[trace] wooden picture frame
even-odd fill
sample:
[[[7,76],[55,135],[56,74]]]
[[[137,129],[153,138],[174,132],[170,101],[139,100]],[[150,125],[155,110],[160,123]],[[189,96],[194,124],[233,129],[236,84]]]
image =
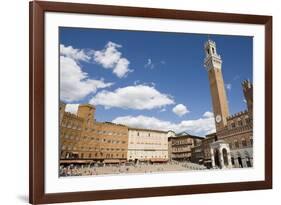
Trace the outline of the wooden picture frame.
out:
[[[64,3],[38,1],[34,1],[29,4],[30,14],[30,33],[29,37],[30,47],[30,68],[29,81],[30,101],[29,110],[30,117],[29,121],[30,125],[29,154],[29,202],[33,204],[83,201],[146,197],[176,195],[206,193],[238,191],[247,190],[268,189],[272,189],[272,16],[267,16],[205,12],[161,9],[96,5],[88,4]],[[45,147],[44,149],[45,125],[44,110],[46,105],[44,99],[45,99],[44,38],[44,16],[46,12],[60,12],[84,14],[89,14],[134,17],[165,19],[188,20],[215,22],[257,24],[265,26],[265,49],[264,53],[265,57],[264,73],[265,79],[265,142],[264,146],[265,152],[265,181],[238,182],[211,184],[188,185],[142,188],[93,191],[45,194],[45,183],[44,178],[45,174],[44,167]]]

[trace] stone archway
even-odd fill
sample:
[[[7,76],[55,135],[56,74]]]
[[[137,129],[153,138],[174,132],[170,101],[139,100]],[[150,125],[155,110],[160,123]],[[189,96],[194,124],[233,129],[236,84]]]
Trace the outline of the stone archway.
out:
[[[232,166],[235,166],[235,158],[233,153],[231,152],[230,151],[231,162]]]
[[[214,150],[215,165],[217,167],[221,167],[220,161],[219,150],[217,149]]]
[[[245,154],[245,158],[247,167],[252,167],[252,166],[249,153],[246,151],[243,153]]]
[[[243,164],[241,156],[239,156],[238,159],[238,163],[240,168],[243,168]]]
[[[229,165],[228,158],[228,154],[226,149],[224,147],[222,150],[223,160],[224,166],[228,167],[227,166]]]
[[[211,153],[212,167],[214,168],[218,167],[217,168],[225,169],[223,168],[232,168],[229,145],[222,140],[220,140],[210,144],[211,149]]]

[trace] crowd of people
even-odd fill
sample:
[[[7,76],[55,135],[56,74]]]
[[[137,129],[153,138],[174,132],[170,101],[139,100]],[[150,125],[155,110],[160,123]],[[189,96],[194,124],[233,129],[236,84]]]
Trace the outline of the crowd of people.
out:
[[[137,173],[149,173],[162,172],[181,171],[196,170],[200,170],[207,169],[203,166],[189,162],[184,162],[170,161],[172,162],[160,163],[136,163],[138,164],[133,163],[111,164],[105,164],[101,163],[97,164],[80,164],[61,165],[59,171],[60,176],[64,177],[65,176],[77,176],[100,175],[112,174]]]

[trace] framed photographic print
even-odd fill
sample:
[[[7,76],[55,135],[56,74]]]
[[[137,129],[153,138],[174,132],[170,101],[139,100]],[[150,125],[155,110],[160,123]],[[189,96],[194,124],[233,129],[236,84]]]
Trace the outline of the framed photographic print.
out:
[[[249,15],[161,9],[34,1],[30,3],[30,203],[51,203],[189,194],[249,190],[272,188],[272,16]]]

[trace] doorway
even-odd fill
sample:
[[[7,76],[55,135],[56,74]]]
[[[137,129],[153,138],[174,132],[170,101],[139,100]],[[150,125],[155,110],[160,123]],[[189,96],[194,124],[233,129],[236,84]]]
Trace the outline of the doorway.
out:
[[[242,158],[240,157],[238,157],[238,161],[240,169],[241,168],[243,168]]]
[[[224,147],[222,151],[223,157],[223,161],[225,166],[228,166],[229,165],[228,160],[228,154],[226,149]]]
[[[215,166],[217,167],[221,167],[220,162],[219,156],[219,152],[216,148],[214,151],[215,161]]]

